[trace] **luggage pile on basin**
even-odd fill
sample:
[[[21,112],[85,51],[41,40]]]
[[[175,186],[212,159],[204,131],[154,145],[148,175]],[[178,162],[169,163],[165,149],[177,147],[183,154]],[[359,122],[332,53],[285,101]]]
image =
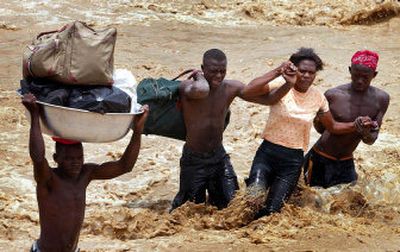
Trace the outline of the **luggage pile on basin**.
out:
[[[23,74],[24,78],[21,82],[20,94],[33,93],[37,98],[42,107],[41,123],[43,132],[53,136],[85,142],[107,142],[116,140],[123,137],[128,131],[131,125],[134,114],[139,113],[139,106],[136,101],[135,79],[129,71],[121,69],[114,70],[114,51],[117,33],[115,28],[109,28],[102,30],[95,30],[81,22],[77,21],[66,25],[59,30],[39,34],[27,48],[23,56]]]
[[[42,107],[41,122],[42,131],[49,135],[84,142],[109,142],[117,140],[126,135],[131,127],[133,116],[140,113],[141,104],[149,104],[150,112],[143,133],[183,140],[187,137],[182,112],[179,107],[179,77],[191,72],[191,70],[186,71],[173,80],[162,78],[147,78],[143,80],[136,86],[136,81],[132,73],[124,69],[114,69],[114,51],[117,33],[115,28],[109,28],[102,30],[95,30],[81,22],[75,21],[58,30],[39,34],[27,48],[23,56],[23,78],[21,85],[20,94],[33,93]],[[225,122],[225,128],[229,122],[229,112]]]

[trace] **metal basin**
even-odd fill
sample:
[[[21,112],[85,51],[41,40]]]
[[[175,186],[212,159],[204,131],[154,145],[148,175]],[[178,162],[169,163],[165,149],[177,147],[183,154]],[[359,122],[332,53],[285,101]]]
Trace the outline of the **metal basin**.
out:
[[[135,115],[143,113],[140,109],[136,109],[137,112],[133,113],[106,113],[104,114],[96,113],[85,110],[63,107],[43,102],[37,101],[41,109],[40,116],[40,123],[42,132],[49,135],[82,142],[102,143],[115,141],[124,137],[129,131],[132,125]],[[26,110],[26,116],[30,122],[30,113]]]

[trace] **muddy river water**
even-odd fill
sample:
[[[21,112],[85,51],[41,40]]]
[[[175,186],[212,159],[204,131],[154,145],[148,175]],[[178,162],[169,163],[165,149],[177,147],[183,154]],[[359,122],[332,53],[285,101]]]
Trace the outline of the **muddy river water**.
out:
[[[356,0],[328,1],[294,0],[250,1],[246,0],[222,1],[207,0],[197,1],[130,1],[74,0],[8,1],[0,0],[0,229],[0,251],[28,251],[32,243],[39,236],[39,222],[32,167],[28,151],[28,137],[29,127],[19,100],[15,93],[21,77],[21,60],[23,48],[41,31],[53,30],[75,19],[85,21],[95,27],[114,26],[119,30],[115,55],[115,67],[129,69],[139,80],[145,77],[173,77],[185,69],[200,67],[202,53],[209,48],[221,48],[228,56],[227,78],[240,80],[246,83],[284,61],[301,46],[314,47],[325,63],[325,69],[318,74],[315,83],[322,91],[349,81],[348,67],[353,53],[361,49],[372,49],[380,54],[378,73],[372,84],[390,93],[391,104],[385,117],[379,138],[373,146],[361,144],[355,153],[359,181],[356,186],[343,185],[328,189],[312,189],[305,187],[301,181],[294,195],[280,213],[251,222],[251,208],[243,198],[244,184],[254,154],[261,141],[260,136],[270,109],[237,99],[233,102],[231,122],[224,135],[224,143],[239,178],[241,189],[227,210],[217,211],[210,206],[186,204],[172,214],[168,213],[171,201],[178,189],[179,163],[183,142],[154,136],[143,136],[141,154],[132,172],[110,181],[95,181],[88,187],[86,215],[79,243],[81,251],[339,251],[396,251],[400,250],[400,63],[400,5],[398,1],[376,1]],[[86,161],[100,162],[119,158],[129,140],[129,135],[123,139],[109,144],[84,144]],[[47,158],[51,161],[55,146],[49,137],[45,136]],[[311,144],[319,137],[313,130]]]

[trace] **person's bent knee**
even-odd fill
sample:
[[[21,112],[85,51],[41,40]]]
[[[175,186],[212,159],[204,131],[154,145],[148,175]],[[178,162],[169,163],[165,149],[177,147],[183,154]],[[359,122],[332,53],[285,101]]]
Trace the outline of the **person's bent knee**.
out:
[[[248,177],[245,181],[247,187],[253,186],[257,186],[266,187],[267,185],[266,176],[267,170],[266,172],[266,167],[262,164],[256,164],[252,167],[249,178]]]

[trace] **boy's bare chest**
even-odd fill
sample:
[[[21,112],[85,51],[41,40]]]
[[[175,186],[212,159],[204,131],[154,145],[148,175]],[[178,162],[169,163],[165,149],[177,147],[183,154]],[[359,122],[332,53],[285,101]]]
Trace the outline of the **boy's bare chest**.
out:
[[[85,205],[86,195],[86,189],[87,185],[83,181],[79,181],[75,183],[68,182],[58,179],[52,185],[52,186],[47,189],[47,192],[40,192],[40,188],[38,188],[38,197],[40,197],[47,202],[52,203],[61,207],[72,208],[80,208]]]

